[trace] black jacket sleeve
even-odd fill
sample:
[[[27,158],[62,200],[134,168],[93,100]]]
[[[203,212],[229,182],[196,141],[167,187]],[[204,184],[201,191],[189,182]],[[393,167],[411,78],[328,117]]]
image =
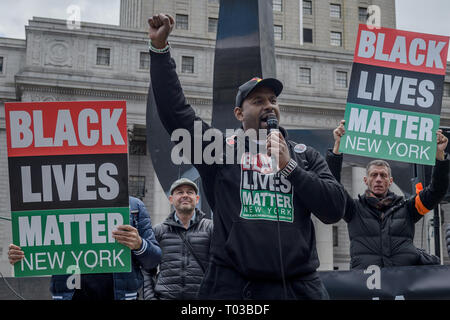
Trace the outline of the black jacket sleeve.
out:
[[[326,155],[326,161],[329,168],[332,174],[339,183],[341,183],[341,174],[343,159],[343,154],[341,154],[337,155],[332,152],[332,149],[328,149]]]
[[[336,155],[332,151],[332,149],[328,149],[326,156],[326,161],[329,168],[332,174],[339,183],[341,183],[341,174],[343,159],[343,154]],[[355,211],[355,207],[354,200],[345,189],[346,204],[345,211],[343,219],[347,222],[351,220]]]
[[[318,218],[324,223],[329,224],[337,222],[343,217],[345,205],[345,192],[342,187],[334,178],[330,172],[326,163],[322,156],[315,149],[309,148],[305,153],[308,164],[308,170],[305,170],[302,166],[298,165],[288,177],[288,179],[294,187],[294,195]],[[296,160],[298,164],[302,160],[298,158]]]
[[[207,164],[201,158],[203,151],[211,142],[207,141],[203,141],[202,136],[207,130],[215,130],[214,139],[221,139],[220,143],[224,145],[224,137],[220,131],[211,127],[195,114],[194,110],[187,102],[185,97],[177,74],[175,61],[171,57],[169,52],[163,54],[159,53],[150,52],[151,60],[151,69],[150,73],[151,79],[151,84],[149,94],[153,94],[161,122],[170,136],[176,129],[184,129],[186,133],[189,133],[191,139],[190,144],[191,148],[189,154],[184,153],[183,156],[189,159],[191,163],[199,170],[200,175],[205,175],[214,176],[217,163]],[[197,148],[199,144],[201,147],[201,153]],[[146,103],[152,103],[150,97]]]
[[[144,300],[157,300],[154,289],[155,289],[157,273],[158,273],[159,265],[157,265],[154,269],[150,270],[142,270],[143,278],[144,281],[143,286],[143,296]],[[160,242],[161,240],[161,225],[159,224],[154,227],[154,232],[156,241]]]
[[[449,184],[449,170],[450,160],[446,159],[442,161],[436,160],[435,168],[433,168],[431,180],[430,184],[423,189],[416,197],[412,198],[410,206],[409,205],[410,210],[409,210],[412,215],[413,221],[416,222],[420,220],[426,212],[433,210],[436,205],[443,199],[447,192]]]
[[[155,238],[154,231],[153,232],[150,216],[143,202],[139,200],[137,202],[137,206],[139,211],[138,216],[138,224],[137,228],[140,235],[142,239],[142,244],[140,250],[133,250],[133,257],[138,261],[142,268],[146,270],[150,270],[160,263],[161,259],[161,250],[159,244]]]
[[[143,283],[143,299],[146,300],[157,300],[154,289],[155,287],[155,279],[157,271],[157,269],[154,269],[148,272],[144,270],[142,270],[143,278],[144,282]]]

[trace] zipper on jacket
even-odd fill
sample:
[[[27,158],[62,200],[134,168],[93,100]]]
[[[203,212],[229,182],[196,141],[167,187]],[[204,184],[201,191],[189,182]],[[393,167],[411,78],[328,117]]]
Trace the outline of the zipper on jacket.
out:
[[[385,212],[381,212],[380,217],[380,224],[379,222],[380,228],[380,239],[381,257],[380,256],[381,263],[382,265],[380,266],[381,268],[384,267],[384,256],[385,256],[384,252],[383,235],[383,224],[385,216]]]

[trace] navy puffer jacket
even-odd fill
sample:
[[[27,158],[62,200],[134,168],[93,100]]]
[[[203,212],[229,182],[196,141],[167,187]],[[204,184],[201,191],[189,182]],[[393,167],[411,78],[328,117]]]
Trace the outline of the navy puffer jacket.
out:
[[[114,296],[115,300],[136,300],[138,297],[138,290],[142,288],[143,282],[143,277],[141,269],[150,271],[157,266],[161,259],[161,250],[155,238],[151,223],[150,217],[143,202],[137,198],[129,197],[130,211],[130,224],[137,228],[143,241],[141,249],[136,251],[132,251],[132,270],[128,273],[113,273],[114,289]],[[68,289],[67,284],[67,280],[70,275],[54,275],[51,280],[50,289],[53,300],[71,300],[75,292],[75,289]]]

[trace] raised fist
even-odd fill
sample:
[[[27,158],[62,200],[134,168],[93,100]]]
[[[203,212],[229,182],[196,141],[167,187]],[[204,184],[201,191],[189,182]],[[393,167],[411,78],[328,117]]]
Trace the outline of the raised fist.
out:
[[[339,142],[341,138],[345,133],[345,129],[344,124],[345,126],[345,120],[341,120],[338,126],[333,132],[333,136],[335,141],[339,140]]]
[[[448,139],[443,133],[441,129],[437,130],[437,146],[436,159],[440,160],[444,160],[445,156],[445,151],[448,143]]]
[[[167,14],[158,14],[150,17],[148,21],[149,25],[149,37],[152,43],[152,46],[158,49],[162,49],[166,46],[168,37],[172,31],[175,24],[174,18]]]
[[[340,142],[342,137],[345,133],[345,120],[341,120],[337,128],[333,130],[333,135],[335,142],[333,149],[333,153],[336,154],[342,154],[339,152]]]

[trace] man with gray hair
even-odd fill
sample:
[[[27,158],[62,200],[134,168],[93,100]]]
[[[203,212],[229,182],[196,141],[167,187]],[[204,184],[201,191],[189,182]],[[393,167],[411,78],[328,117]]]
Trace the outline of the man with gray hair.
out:
[[[416,187],[416,195],[409,199],[396,195],[389,190],[393,182],[390,165],[385,160],[373,160],[366,166],[366,174],[363,179],[367,189],[363,195],[359,195],[358,199],[353,199],[347,194],[347,204],[344,219],[347,223],[350,240],[351,269],[365,269],[372,264],[382,267],[435,264],[439,264],[439,259],[426,253],[422,250],[415,247],[413,243],[414,233],[414,226],[426,213],[434,208],[443,198],[447,191],[449,183],[448,175],[449,163],[445,149],[449,141],[438,129],[437,134],[437,141],[436,164],[434,168],[430,185],[425,188]],[[335,143],[333,149],[328,150],[326,158],[329,168],[339,182],[343,156],[339,151],[341,137],[345,134],[345,122],[343,119],[333,133]]]

